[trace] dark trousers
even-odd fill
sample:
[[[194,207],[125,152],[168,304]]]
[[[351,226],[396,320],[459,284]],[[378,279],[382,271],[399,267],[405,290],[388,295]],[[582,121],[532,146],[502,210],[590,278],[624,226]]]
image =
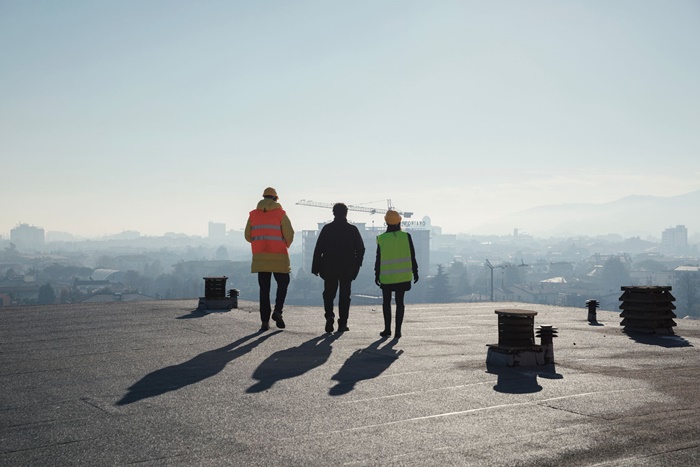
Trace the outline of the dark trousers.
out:
[[[401,333],[402,322],[403,322],[405,309],[404,300],[405,290],[395,290],[396,314],[396,320],[395,333],[397,334]],[[386,288],[382,288],[383,302],[383,314],[385,327],[384,331],[390,331],[392,319],[391,312],[392,291]]]
[[[260,314],[262,322],[268,322],[272,311],[270,298],[271,280],[273,273],[277,286],[274,310],[276,312],[282,313],[283,308],[291,276],[287,273],[258,272],[258,280],[260,291],[259,299],[260,305]]]
[[[338,322],[340,326],[346,325],[349,317],[349,311],[351,299],[351,279],[337,278],[326,278],[324,281],[324,287],[323,296],[325,316],[326,320],[332,322],[335,317],[333,310],[335,298],[339,288],[338,306],[339,316]]]

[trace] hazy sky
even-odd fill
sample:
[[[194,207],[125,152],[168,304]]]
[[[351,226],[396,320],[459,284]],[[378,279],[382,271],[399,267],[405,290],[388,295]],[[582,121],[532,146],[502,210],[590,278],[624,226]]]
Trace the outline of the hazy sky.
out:
[[[225,222],[230,229],[242,228],[266,186],[275,186],[296,230],[307,229],[333,217],[329,210],[294,205],[301,199],[385,207],[388,198],[399,208],[429,217],[447,233],[465,232],[493,218],[543,204],[610,201],[632,194],[668,196],[700,189],[700,3],[694,0],[478,1],[354,0],[350,1],[0,0],[0,234],[5,238],[19,222],[90,236],[136,229],[147,236],[172,231],[206,236],[208,221]],[[372,222],[370,215],[351,213],[352,220]]]

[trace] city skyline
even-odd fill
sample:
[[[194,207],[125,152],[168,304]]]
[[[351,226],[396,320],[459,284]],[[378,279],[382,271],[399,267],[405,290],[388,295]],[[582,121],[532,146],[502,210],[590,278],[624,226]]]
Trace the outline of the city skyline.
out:
[[[497,4],[466,1],[422,2],[368,1],[332,3],[314,1],[253,3],[155,1],[149,2],[90,3],[76,1],[35,3],[0,1],[0,42],[8,44],[0,64],[0,150],[2,166],[0,233],[4,238],[19,222],[83,236],[99,236],[133,230],[149,235],[177,232],[206,237],[208,221],[223,223],[231,230],[241,229],[266,186],[274,186],[296,230],[314,229],[331,214],[294,204],[301,199],[385,207],[387,201],[453,233],[464,233],[514,213],[552,204],[607,203],[632,195],[668,197],[699,190],[700,52],[700,7],[696,2],[508,1]]]
[[[419,217],[407,212],[401,224],[406,228],[430,229],[437,233],[457,235],[490,236],[531,236],[539,238],[589,237],[617,235],[623,238],[636,237],[659,242],[666,230],[682,226],[687,232],[691,242],[700,241],[700,225],[695,214],[700,201],[700,190],[673,197],[632,196],[603,204],[582,203],[570,204],[557,204],[540,206],[504,217],[467,232],[451,232],[436,224],[428,217]],[[46,242],[104,238],[171,237],[187,236],[197,238],[222,239],[233,236],[243,237],[242,228],[233,228],[225,223],[209,220],[204,234],[193,234],[170,230],[153,234],[130,229],[112,233],[92,236],[85,236],[74,232],[45,229],[40,225],[18,223],[11,231],[24,227],[46,231]],[[387,208],[376,208],[376,213],[370,214],[375,208],[351,205],[349,221],[371,227],[383,228],[383,214]],[[297,204],[314,207],[313,212],[318,213],[313,227],[295,230],[316,230],[318,226],[332,220],[329,205],[324,203],[323,208],[318,210],[320,203],[302,202]],[[528,225],[537,227],[532,231],[521,228]],[[0,239],[9,240],[10,236],[0,233]]]

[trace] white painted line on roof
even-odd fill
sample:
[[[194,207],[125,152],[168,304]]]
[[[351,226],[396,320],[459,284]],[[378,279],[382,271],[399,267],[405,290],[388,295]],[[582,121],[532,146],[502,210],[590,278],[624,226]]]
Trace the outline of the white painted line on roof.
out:
[[[609,391],[597,391],[550,398],[533,401],[524,402],[509,404],[503,404],[466,410],[411,418],[378,424],[368,425],[333,431],[328,433],[341,433],[388,426],[405,423],[442,418],[454,416],[463,415],[490,410],[530,405],[537,405],[548,402],[558,400],[595,395],[644,390],[644,388],[632,388],[630,389],[625,389]]]
[[[419,394],[423,394],[431,392],[436,392],[446,390],[453,390],[487,384],[493,384],[493,381],[485,381],[483,382],[473,383],[469,384],[445,387],[437,388],[428,390],[407,392],[370,398],[353,400],[349,401],[344,401],[340,404],[352,404],[384,399],[407,396]]]

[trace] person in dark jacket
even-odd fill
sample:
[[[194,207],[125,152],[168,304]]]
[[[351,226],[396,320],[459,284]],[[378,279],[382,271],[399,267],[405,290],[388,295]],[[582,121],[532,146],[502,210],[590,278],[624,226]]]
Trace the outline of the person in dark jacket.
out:
[[[338,306],[338,333],[350,330],[347,326],[351,297],[351,283],[357,276],[362,265],[365,251],[364,243],[357,227],[347,222],[348,207],[342,203],[338,203],[333,206],[334,220],[323,227],[318,237],[313,256],[312,267],[312,273],[321,277],[324,281],[323,299],[326,322],[325,331],[329,333],[333,332],[335,315],[333,310],[336,294],[339,289]]]
[[[390,209],[385,215],[385,221],[387,225],[387,231],[377,237],[377,245],[375,265],[375,283],[381,288],[383,297],[383,305],[384,329],[379,336],[386,337],[391,336],[391,309],[392,293],[395,294],[396,312],[396,318],[394,338],[398,339],[402,336],[401,329],[404,316],[404,298],[405,292],[411,289],[411,279],[415,284],[419,278],[415,250],[410,233],[401,231],[401,217],[399,213]]]

